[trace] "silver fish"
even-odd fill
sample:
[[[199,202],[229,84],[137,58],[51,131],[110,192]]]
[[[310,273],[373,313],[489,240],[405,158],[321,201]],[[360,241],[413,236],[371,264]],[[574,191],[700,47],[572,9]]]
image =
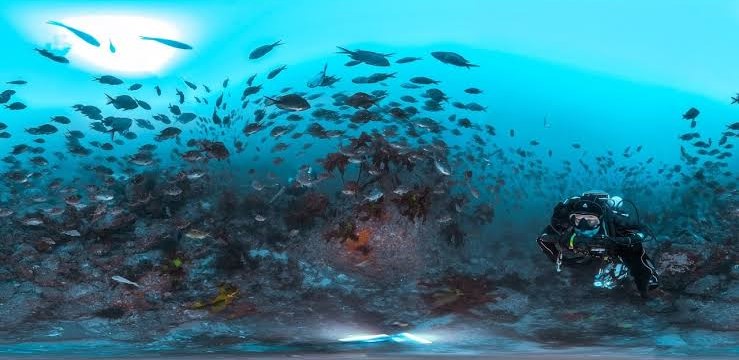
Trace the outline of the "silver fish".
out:
[[[371,202],[375,202],[377,201],[384,195],[383,192],[376,188],[369,194],[370,195],[365,196],[365,199]]]
[[[136,288],[141,288],[141,286],[140,285],[121,276],[115,275],[117,276],[112,276],[111,279],[117,282],[132,285],[138,287]]]
[[[451,172],[449,168],[438,160],[435,159],[434,164],[438,172],[442,174],[442,175],[449,176],[451,175]]]

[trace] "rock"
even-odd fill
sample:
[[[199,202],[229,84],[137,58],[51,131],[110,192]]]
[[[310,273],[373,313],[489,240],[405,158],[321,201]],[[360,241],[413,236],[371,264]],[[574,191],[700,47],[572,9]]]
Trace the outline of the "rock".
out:
[[[711,300],[706,301],[696,298],[679,298],[675,303],[678,309],[678,313],[671,315],[675,321],[684,322],[693,327],[703,328],[720,331],[739,331],[739,312],[736,311],[736,304],[730,302]]]
[[[735,280],[730,282],[726,289],[720,296],[724,301],[735,302],[739,302],[739,281]]]
[[[739,279],[739,264],[734,264],[731,268],[730,276],[735,279]]]
[[[655,345],[662,347],[679,347],[686,346],[687,344],[680,335],[676,334],[666,334],[658,336],[655,340]]]
[[[645,304],[649,310],[655,313],[670,313],[678,310],[674,305],[674,301],[670,297],[664,296],[658,297],[653,297],[648,300]]]
[[[729,333],[725,333],[703,330],[694,330],[692,331],[687,331],[682,333],[681,338],[685,340],[690,346],[699,349],[710,349],[713,351],[720,351],[721,348],[731,351],[731,349],[736,349],[737,339],[735,334]]]
[[[32,322],[32,318],[35,312],[40,306],[41,300],[39,288],[29,283],[24,283],[15,289],[11,296],[4,298],[0,304],[0,331],[7,330],[11,330],[22,325],[28,325]]]
[[[720,287],[720,278],[716,275],[709,275],[698,280],[690,284],[685,288],[684,292],[688,294],[694,295],[707,296],[715,295]]]
[[[517,318],[522,316],[529,311],[529,296],[514,290],[506,288],[499,288],[495,293],[499,300],[494,302],[487,303],[487,309],[497,315],[507,314],[511,316],[511,318]]]
[[[130,268],[133,272],[138,274],[142,272],[151,270],[154,266],[159,264],[163,262],[161,251],[157,250],[150,251],[138,254],[132,255],[126,258],[124,265]]]
[[[669,290],[680,290],[696,279],[693,275],[698,266],[700,259],[699,255],[693,252],[686,250],[674,249],[660,253],[655,259],[655,263],[657,271],[660,275],[660,283],[663,288]]]

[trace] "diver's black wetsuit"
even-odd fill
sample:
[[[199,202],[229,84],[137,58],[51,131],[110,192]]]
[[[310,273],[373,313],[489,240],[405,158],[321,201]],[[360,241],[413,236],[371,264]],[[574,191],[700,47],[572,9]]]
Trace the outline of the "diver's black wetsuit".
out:
[[[642,297],[647,297],[647,289],[652,289],[658,287],[658,275],[651,261],[647,255],[641,243],[645,238],[643,226],[636,224],[630,224],[627,217],[608,209],[609,216],[605,216],[607,236],[614,237],[629,238],[634,241],[630,245],[626,244],[614,245],[614,255],[620,257],[622,261],[628,268]],[[569,217],[572,212],[572,207],[579,197],[573,197],[563,202],[558,203],[554,209],[550,224],[545,228],[537,239],[537,243],[544,253],[555,263],[562,252],[561,264],[565,266],[574,266],[589,263],[592,258],[570,249],[568,242],[574,231],[574,227],[570,224]]]

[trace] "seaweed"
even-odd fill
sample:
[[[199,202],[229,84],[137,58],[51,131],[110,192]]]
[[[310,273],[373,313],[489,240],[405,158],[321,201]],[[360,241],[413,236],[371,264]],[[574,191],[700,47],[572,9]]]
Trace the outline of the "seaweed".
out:
[[[438,314],[455,313],[467,313],[474,307],[491,302],[493,298],[489,293],[495,289],[491,281],[484,278],[480,278],[472,276],[459,274],[450,274],[443,278],[438,282],[430,283],[419,282],[419,286],[433,290],[424,294],[423,298],[428,306],[430,306],[432,313]]]
[[[328,154],[325,159],[322,160],[322,164],[325,170],[330,173],[334,171],[334,170],[338,170],[341,175],[342,179],[344,175],[346,167],[349,163],[349,157],[341,153],[337,152]]]
[[[337,240],[343,243],[349,240],[357,241],[360,239],[356,233],[357,226],[351,219],[346,219],[337,223],[330,229],[324,233],[324,238],[327,242],[330,241]]]
[[[355,210],[357,217],[360,221],[368,221],[372,219],[379,220],[385,220],[388,216],[385,210],[384,197],[383,197],[377,201],[366,201],[358,205]]]
[[[431,207],[431,188],[427,186],[421,187],[415,186],[413,189],[397,198],[393,199],[401,214],[412,220],[419,218],[425,222]]]
[[[218,293],[214,298],[209,301],[195,301],[191,306],[192,309],[207,309],[213,312],[219,312],[223,310],[237,299],[239,294],[239,289],[229,283],[224,283],[219,286]]]

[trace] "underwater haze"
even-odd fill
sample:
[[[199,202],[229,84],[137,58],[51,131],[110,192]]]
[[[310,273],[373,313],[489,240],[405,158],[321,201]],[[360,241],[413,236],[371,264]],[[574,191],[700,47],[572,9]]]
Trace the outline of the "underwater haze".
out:
[[[738,1],[527,1],[441,0],[141,1],[38,1],[3,1],[2,10],[3,53],[0,74],[0,358],[301,357],[311,358],[484,357],[519,358],[726,358],[739,356],[739,200],[736,149],[739,132]]]

